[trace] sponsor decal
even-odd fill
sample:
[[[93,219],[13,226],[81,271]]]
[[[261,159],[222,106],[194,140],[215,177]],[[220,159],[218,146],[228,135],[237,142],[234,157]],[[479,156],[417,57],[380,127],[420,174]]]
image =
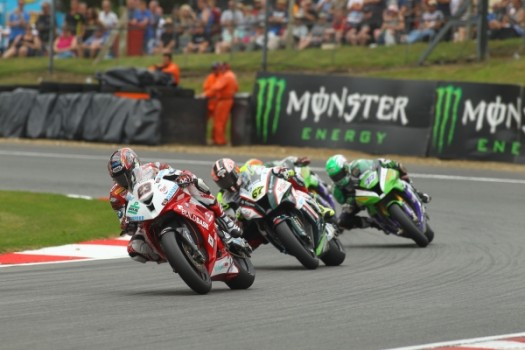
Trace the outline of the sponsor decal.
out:
[[[177,191],[178,187],[177,185],[174,185],[171,189],[166,196],[164,200],[167,202],[172,198],[176,191]]]
[[[129,214],[137,214],[138,211],[140,207],[140,205],[138,201],[135,201],[127,210]]]
[[[214,238],[210,235],[208,237],[208,242],[209,244],[213,249],[215,242]]]
[[[466,98],[462,87],[451,85],[438,87],[436,91],[435,120],[432,132],[432,146],[438,154],[444,153],[455,141],[458,128],[473,125],[475,132],[481,135],[476,140],[476,151],[482,153],[504,153],[516,156],[521,154],[521,143],[517,141],[496,139],[482,136],[488,133],[492,136],[503,129],[511,131],[516,128],[525,133],[525,129],[521,124],[525,114],[521,98],[517,97],[515,102],[503,102],[501,96],[497,95],[490,101],[480,100],[476,102]]]
[[[209,225],[205,222],[199,217],[193,213],[190,212],[185,209],[181,206],[179,205],[178,207],[183,215],[195,222],[206,229],[209,229]]]
[[[252,198],[255,199],[259,196],[263,188],[263,186],[259,186],[255,188],[252,192]]]
[[[299,87],[299,91],[289,88],[286,78],[270,76],[257,79],[256,84],[256,127],[257,137],[264,143],[268,143],[270,136],[277,135],[280,119],[293,117],[295,122],[294,135],[290,135],[293,140],[299,141],[303,144],[313,141],[326,141],[330,143],[367,144],[382,145],[386,140],[388,133],[384,131],[376,131],[348,125],[356,122],[365,123],[369,120],[375,122],[386,122],[408,127],[411,123],[408,117],[409,103],[409,96],[393,96],[382,94],[370,94],[354,92],[343,86],[330,91],[326,86],[321,86],[314,90],[305,90]],[[349,127],[333,127],[334,124],[341,125],[340,121]]]
[[[274,135],[277,130],[281,109],[283,95],[286,87],[286,81],[273,76],[271,77],[257,79],[256,83],[258,87],[257,98],[256,123],[257,136],[265,142],[267,141],[269,131]]]
[[[127,218],[129,219],[127,220],[134,221],[142,221],[144,220],[144,216],[131,216]]]

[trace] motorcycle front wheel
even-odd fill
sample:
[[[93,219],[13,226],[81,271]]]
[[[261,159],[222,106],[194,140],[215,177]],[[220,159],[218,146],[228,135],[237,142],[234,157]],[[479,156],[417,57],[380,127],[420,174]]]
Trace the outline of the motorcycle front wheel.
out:
[[[195,259],[195,254],[191,254],[191,249],[186,242],[178,236],[174,230],[164,233],[161,237],[160,244],[172,269],[178,274],[191,289],[200,294],[206,294],[211,290],[212,284],[211,278],[204,264]],[[198,246],[199,242],[194,242]]]
[[[316,269],[319,264],[319,259],[315,256],[315,252],[304,245],[296,236],[293,232],[286,220],[278,224],[275,228],[278,237],[284,247],[289,254],[294,256],[305,268],[310,269]]]
[[[411,239],[420,247],[425,247],[429,245],[429,240],[424,234],[416,225],[407,215],[401,207],[397,204],[393,204],[389,207],[389,211],[392,218],[399,223],[403,230],[406,236]]]

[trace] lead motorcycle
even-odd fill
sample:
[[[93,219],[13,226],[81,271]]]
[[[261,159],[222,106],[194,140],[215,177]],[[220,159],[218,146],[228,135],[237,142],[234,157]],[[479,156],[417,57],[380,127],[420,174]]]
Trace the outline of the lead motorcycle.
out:
[[[276,175],[273,169],[255,166],[249,168],[241,174],[244,178],[243,185],[239,191],[241,216],[248,221],[248,226],[245,226],[245,230],[257,230],[264,240],[269,242],[282,252],[294,256],[305,268],[314,269],[318,267],[320,258],[326,265],[333,266],[341,265],[346,256],[344,248],[336,235],[336,228],[332,224],[325,221],[314,199],[307,193],[295,190],[290,182]]]
[[[410,183],[401,179],[397,170],[386,168],[380,166],[376,166],[363,172],[355,182],[355,195],[357,205],[366,208],[370,217],[374,220],[385,233],[407,238],[412,239],[419,247],[426,247],[434,238],[434,233],[428,223],[428,216],[426,212],[426,208]]]
[[[139,223],[143,226],[148,240],[156,252],[164,261],[168,261],[174,272],[178,274],[191,289],[200,294],[207,294],[211,289],[213,281],[223,281],[232,289],[247,289],[253,284],[255,277],[255,271],[249,256],[249,250],[232,252],[228,250],[219,236],[224,234],[215,222],[215,214],[190,196],[190,194],[173,181],[163,178],[171,174],[169,170],[162,170],[155,175],[154,172],[139,168],[134,170],[135,184],[126,209],[126,217],[129,222]]]

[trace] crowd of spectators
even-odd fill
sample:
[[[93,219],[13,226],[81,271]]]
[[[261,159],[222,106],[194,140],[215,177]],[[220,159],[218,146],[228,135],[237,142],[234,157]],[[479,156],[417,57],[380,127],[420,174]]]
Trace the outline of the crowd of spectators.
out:
[[[286,47],[305,49],[309,47],[332,47],[342,45],[366,46],[406,44],[431,40],[449,20],[466,20],[477,16],[474,0],[290,0],[269,0],[268,32],[265,33],[264,9],[266,0],[223,0],[218,4],[213,0],[193,0],[186,4],[176,5],[171,9],[163,9],[156,0],[126,0],[126,18],[120,19],[113,10],[111,0],[102,0],[99,8],[92,8],[78,0],[70,0],[69,12],[65,15],[64,24],[56,30],[54,43],[50,42],[51,17],[49,3],[43,2],[41,13],[32,20],[24,8],[24,0],[19,0],[17,9],[8,15],[6,28],[0,31],[6,39],[0,39],[0,49],[4,58],[47,55],[52,45],[57,58],[82,57],[95,57],[106,44],[112,33],[125,26],[129,35],[140,42],[140,54],[214,53],[259,50],[264,46],[266,36],[268,49],[273,50]],[[488,17],[490,39],[503,39],[524,36],[525,20],[524,0],[490,0],[491,5]],[[466,30],[465,22],[457,22],[445,36],[446,40],[460,41],[475,38],[476,27]],[[108,49],[108,56],[117,53]]]

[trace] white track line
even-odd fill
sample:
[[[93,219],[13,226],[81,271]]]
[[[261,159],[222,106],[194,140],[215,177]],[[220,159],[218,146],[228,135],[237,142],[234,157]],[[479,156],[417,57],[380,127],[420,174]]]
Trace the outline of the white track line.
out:
[[[497,347],[497,345],[503,346],[510,345],[508,341],[501,341],[495,342],[498,340],[502,340],[510,338],[520,337],[524,337],[525,333],[512,333],[514,334],[509,334],[485,337],[479,338],[475,338],[451,341],[418,345],[414,346],[402,347],[398,348],[386,349],[387,350],[416,350],[429,349],[441,347],[456,346],[473,346],[473,344],[477,344],[475,347],[490,349],[525,349],[525,343],[518,344],[514,341],[514,346],[521,346],[519,347]],[[496,347],[489,347],[493,345]]]
[[[509,184],[525,184],[525,180],[521,179],[514,179],[467,176],[446,175],[436,174],[425,174],[411,173],[411,176],[415,178],[421,178],[450,181],[466,181],[485,182]],[[73,154],[46,153],[19,151],[4,151],[0,150],[0,155],[9,156],[15,156],[38,157],[64,159],[74,159],[97,160],[101,160],[106,161],[108,157],[91,155]],[[184,159],[164,159],[165,162],[172,164],[201,165],[212,165],[214,161],[208,161]],[[319,172],[324,172],[324,168],[320,167],[311,167],[312,170]]]

